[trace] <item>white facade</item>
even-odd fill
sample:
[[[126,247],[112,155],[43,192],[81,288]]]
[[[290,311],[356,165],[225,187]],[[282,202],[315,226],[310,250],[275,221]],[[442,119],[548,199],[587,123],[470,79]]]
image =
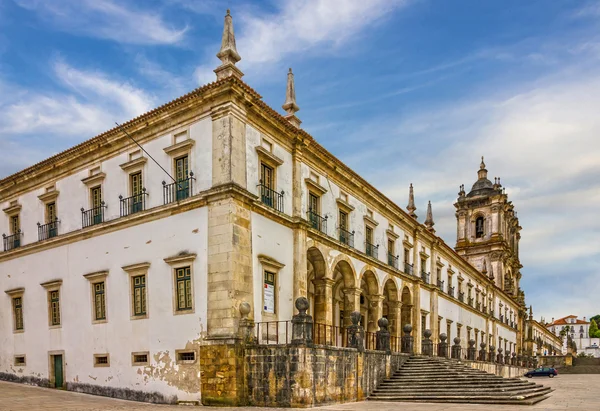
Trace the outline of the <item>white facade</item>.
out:
[[[589,335],[590,322],[586,321],[585,316],[582,321],[575,315],[571,315],[557,320],[552,319],[552,322],[546,325],[547,328],[557,336],[563,337],[562,331],[563,332],[569,335],[576,345],[578,353],[583,352],[590,354],[597,358],[600,358],[600,338],[591,338]],[[567,339],[564,337],[563,353],[567,353]]]

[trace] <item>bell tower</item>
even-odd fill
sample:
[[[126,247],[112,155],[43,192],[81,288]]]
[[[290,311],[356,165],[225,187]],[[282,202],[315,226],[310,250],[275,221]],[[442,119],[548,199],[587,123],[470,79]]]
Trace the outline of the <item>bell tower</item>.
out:
[[[513,206],[500,183],[500,178],[495,178],[493,183],[487,178],[488,172],[482,156],[477,180],[473,185],[469,193],[465,192],[464,185],[460,186],[459,196],[455,204],[457,223],[457,242],[454,250],[472,265],[494,280],[496,286],[504,291],[520,302],[524,303],[524,296],[519,287],[521,265],[519,259],[519,241],[521,228]]]

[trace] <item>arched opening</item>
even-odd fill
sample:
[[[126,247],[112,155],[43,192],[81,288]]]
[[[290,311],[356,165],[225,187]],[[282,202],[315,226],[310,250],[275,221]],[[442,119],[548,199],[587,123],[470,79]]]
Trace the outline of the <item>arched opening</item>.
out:
[[[390,278],[385,282],[383,292],[384,297],[383,308],[383,317],[388,320],[390,334],[393,336],[399,335],[398,332],[400,328],[399,325],[398,311],[399,307],[398,298],[398,289],[395,282]]]
[[[333,302],[332,325],[342,328],[351,325],[350,314],[357,309],[357,304],[355,272],[350,264],[344,260],[340,260],[335,266],[333,270]]]
[[[379,285],[376,275],[371,271],[369,270],[364,272],[361,281],[360,287],[361,291],[360,302],[361,322],[366,332],[376,332],[378,329],[377,322],[381,314],[380,305]]]
[[[407,324],[412,324],[412,298],[410,290],[405,286],[402,291],[401,300],[402,305],[401,310],[401,327]]]
[[[475,237],[478,238],[483,238],[484,236],[484,216],[480,216],[476,218],[475,223]]]
[[[307,285],[308,291],[307,291],[309,303],[309,312],[315,322],[323,321],[326,316],[325,310],[326,302],[326,296],[319,293],[315,284],[319,281],[322,281],[326,275],[326,266],[324,258],[320,250],[315,247],[310,247],[307,252],[307,275],[308,283]]]

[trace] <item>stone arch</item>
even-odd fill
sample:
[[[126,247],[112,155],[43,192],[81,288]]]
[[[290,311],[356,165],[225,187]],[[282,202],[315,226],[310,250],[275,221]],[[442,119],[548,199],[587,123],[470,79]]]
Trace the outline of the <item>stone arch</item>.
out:
[[[360,290],[361,292],[360,301],[361,322],[367,332],[376,332],[378,329],[377,322],[382,315],[382,309],[383,295],[380,294],[380,286],[377,276],[374,271],[367,269],[363,271],[360,277]]]
[[[356,282],[356,273],[350,259],[344,255],[340,255],[333,262],[331,271],[333,283],[332,298],[332,326],[340,327],[340,331],[351,324],[350,315],[352,312],[357,310],[358,302],[360,295],[357,291]]]
[[[323,319],[324,314],[322,311],[326,296],[318,293],[321,291],[318,285],[327,278],[327,265],[322,251],[318,247],[314,246],[307,249],[307,278],[308,282],[307,287],[307,297],[309,301],[309,312],[317,322],[317,319]]]
[[[406,324],[412,324],[412,317],[413,301],[412,294],[410,290],[406,285],[402,290],[401,297],[401,301],[402,305],[401,310],[401,325],[402,329]]]
[[[388,319],[390,335],[398,337],[400,328],[399,323],[399,319],[400,307],[398,287],[394,278],[388,275],[384,280],[382,293],[384,297],[383,304],[383,311],[382,316]]]

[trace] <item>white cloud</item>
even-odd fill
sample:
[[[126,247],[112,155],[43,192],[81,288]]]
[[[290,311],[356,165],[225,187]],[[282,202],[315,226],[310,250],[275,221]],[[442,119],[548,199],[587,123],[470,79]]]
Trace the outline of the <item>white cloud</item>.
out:
[[[148,45],[173,44],[180,43],[184,38],[188,27],[178,28],[168,24],[160,14],[146,10],[128,8],[121,2],[110,0],[15,0],[17,4],[24,8],[38,13],[41,19],[48,21],[57,28],[64,31],[84,34],[93,37],[108,39],[123,43]]]

